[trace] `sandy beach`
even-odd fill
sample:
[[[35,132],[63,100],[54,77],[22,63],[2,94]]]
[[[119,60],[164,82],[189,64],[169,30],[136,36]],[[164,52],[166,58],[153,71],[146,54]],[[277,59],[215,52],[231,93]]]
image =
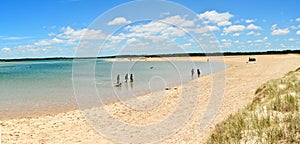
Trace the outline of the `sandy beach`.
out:
[[[80,110],[72,111],[55,115],[44,116],[28,118],[14,119],[0,121],[1,139],[1,143],[102,143],[116,143],[118,142],[102,134],[100,134],[88,123],[94,120],[98,120],[100,124],[95,127],[110,131],[108,135],[112,135],[116,137],[131,137],[128,141],[135,142],[144,142],[138,137],[133,137],[135,132],[123,134],[126,128],[118,123],[113,123],[112,118],[116,119],[130,125],[141,126],[149,125],[159,123],[175,112],[181,97],[189,102],[188,100],[196,96],[198,100],[191,116],[187,122],[177,131],[168,138],[160,138],[159,143],[203,143],[217,123],[223,120],[228,116],[251,101],[255,91],[260,85],[269,80],[283,76],[286,73],[299,67],[300,61],[300,55],[256,55],[257,62],[253,63],[246,63],[249,56],[225,56],[223,61],[231,67],[215,73],[221,73],[225,72],[225,88],[221,106],[218,111],[213,121],[202,131],[199,126],[203,117],[211,93],[212,75],[207,75],[184,84],[173,87],[168,90],[159,91],[148,95],[126,101],[126,104],[137,107],[139,109],[134,109],[127,107],[121,102],[110,104],[100,108],[87,109],[83,111],[86,117],[91,118],[89,122],[85,119]],[[178,113],[169,125],[175,125],[180,122],[182,116]],[[206,61],[207,57],[192,57],[192,61]],[[153,129],[149,129],[142,135],[151,135],[157,128],[153,127]],[[105,108],[112,116],[107,117],[101,113]],[[159,132],[163,133],[167,133],[168,129],[160,126]],[[148,60],[157,61],[162,59],[156,58],[146,59]],[[169,58],[172,60],[179,60],[182,58]],[[153,139],[159,139],[159,134]],[[190,109],[188,103],[186,109]]]

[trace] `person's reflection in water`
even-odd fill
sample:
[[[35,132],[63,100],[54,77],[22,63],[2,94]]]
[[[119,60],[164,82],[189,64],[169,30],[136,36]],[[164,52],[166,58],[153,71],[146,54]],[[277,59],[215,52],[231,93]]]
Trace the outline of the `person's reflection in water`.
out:
[[[133,82],[130,82],[130,87],[132,91],[133,89],[133,84],[134,86]]]
[[[128,83],[125,83],[125,88],[127,92],[129,90]]]
[[[118,91],[121,92],[122,91],[122,87],[120,87],[122,86],[118,87]]]

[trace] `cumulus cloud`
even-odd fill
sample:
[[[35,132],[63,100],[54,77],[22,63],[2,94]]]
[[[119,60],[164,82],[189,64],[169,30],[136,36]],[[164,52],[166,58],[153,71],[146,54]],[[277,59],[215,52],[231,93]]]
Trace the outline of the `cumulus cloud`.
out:
[[[294,38],[289,38],[284,40],[288,41],[296,41],[296,39]]]
[[[198,27],[194,29],[194,32],[197,33],[207,33],[207,32],[219,30],[219,27],[215,26],[206,26],[202,27]]]
[[[226,43],[227,42],[231,42],[231,40],[227,39],[222,39],[221,42]]]
[[[231,40],[223,39],[221,40],[222,44],[221,47],[231,47],[232,45],[232,41]]]
[[[300,18],[296,18],[296,21],[300,22]]]
[[[240,36],[240,33],[235,33],[231,35],[235,37]]]
[[[263,40],[257,40],[253,42],[259,43],[263,42]]]
[[[247,29],[252,30],[261,30],[262,28],[258,26],[253,24],[249,24],[247,27]]]
[[[248,19],[244,21],[247,23],[251,23],[256,21],[254,20]]]
[[[273,24],[271,27],[271,30],[275,30],[277,28],[277,24]]]
[[[193,27],[194,25],[194,21],[190,20],[187,20],[182,17],[178,15],[174,16],[168,17],[162,20],[163,21],[171,24],[176,25],[183,27]]]
[[[182,46],[187,47],[189,47],[193,45],[190,43],[186,43]]]
[[[127,44],[133,43],[139,41],[135,38],[131,38],[127,40]]]
[[[31,44],[32,45],[28,44],[30,45],[21,45],[16,47],[15,50],[16,52],[21,53],[34,53],[43,51],[47,51],[46,50],[45,48],[39,48],[38,46]]]
[[[274,36],[277,36],[286,35],[290,32],[288,28],[284,28],[286,29],[275,29],[270,33]]]
[[[153,21],[151,22],[146,24],[140,25],[130,26],[126,28],[130,33],[125,36],[128,37],[147,37],[153,35],[160,35],[166,38],[170,37],[169,36],[173,37],[186,35],[184,34],[186,33],[182,30],[164,23],[157,21]]]
[[[234,16],[228,12],[223,13],[219,13],[214,10],[212,11],[207,11],[203,13],[198,15],[199,18],[203,20],[208,20],[210,22],[217,24],[219,26],[226,26],[231,25],[231,22],[229,20]]]
[[[297,26],[290,26],[291,29],[296,30],[294,29],[299,29],[300,28],[300,24]]]
[[[103,30],[99,30],[89,29],[87,28],[75,30],[69,26],[62,28],[63,33],[58,34],[57,37],[63,39],[67,39],[75,41],[76,40],[102,40],[106,38],[106,35],[101,31]]]
[[[119,25],[131,23],[131,21],[126,19],[125,17],[118,17],[109,22],[108,23],[109,26],[115,25]]]
[[[260,36],[262,34],[258,33],[254,32],[255,31],[251,31],[247,33],[247,35]]]
[[[268,39],[268,37],[265,37],[262,39],[260,39],[253,42],[259,43],[266,42]]]
[[[298,35],[300,35],[300,30],[299,30],[295,33]]]
[[[1,51],[6,52],[12,51],[11,50],[11,49],[6,47],[4,48],[2,48]]]
[[[221,26],[227,26],[233,24],[229,21],[223,21],[221,22],[220,22],[216,25]]]
[[[48,46],[54,44],[64,43],[64,40],[58,39],[59,38],[54,38],[50,40],[42,40],[35,43],[34,44],[34,45],[39,46]]]
[[[231,25],[233,26],[225,27],[224,29],[224,33],[234,33],[243,31],[247,28],[245,26],[241,25]]]

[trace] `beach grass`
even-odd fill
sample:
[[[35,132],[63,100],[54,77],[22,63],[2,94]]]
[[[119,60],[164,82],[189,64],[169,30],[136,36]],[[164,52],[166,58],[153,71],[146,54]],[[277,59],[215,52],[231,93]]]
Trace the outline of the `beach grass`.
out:
[[[255,92],[255,96],[252,102],[242,109],[238,110],[238,112],[230,116],[225,120],[217,125],[212,133],[206,143],[300,143],[300,71],[300,67],[297,70],[289,72],[282,78],[271,80],[264,84]]]

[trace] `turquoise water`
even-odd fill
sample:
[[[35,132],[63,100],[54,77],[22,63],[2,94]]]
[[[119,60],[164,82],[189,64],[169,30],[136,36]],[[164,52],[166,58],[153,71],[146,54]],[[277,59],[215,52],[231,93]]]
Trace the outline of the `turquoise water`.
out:
[[[6,118],[20,116],[20,117],[32,115],[66,111],[77,107],[73,87],[72,80],[73,60],[36,60],[34,61],[6,62],[0,62],[0,118]],[[91,78],[86,76],[85,73],[90,70],[85,68],[88,65],[95,65],[95,77],[92,79],[96,86],[98,93],[103,99],[104,103],[112,102],[118,100],[113,96],[117,95],[124,99],[148,93],[152,91],[163,89],[171,85],[179,84],[193,79],[191,76],[191,68],[201,68],[201,75],[202,75],[225,68],[226,66],[221,63],[212,63],[214,64],[203,62],[190,62],[186,61],[176,62],[151,62],[147,61],[131,62],[110,62],[98,59],[94,64],[92,60],[80,60],[78,65],[83,68],[78,73],[81,75],[76,75],[76,79],[80,81],[91,80]],[[126,73],[134,75],[134,82],[125,82],[124,78]],[[100,104],[88,100],[88,98],[85,98],[88,106],[96,106]],[[119,73],[120,77],[121,87],[114,87],[116,84],[116,78]],[[196,78],[196,70],[195,72],[194,78]]]

